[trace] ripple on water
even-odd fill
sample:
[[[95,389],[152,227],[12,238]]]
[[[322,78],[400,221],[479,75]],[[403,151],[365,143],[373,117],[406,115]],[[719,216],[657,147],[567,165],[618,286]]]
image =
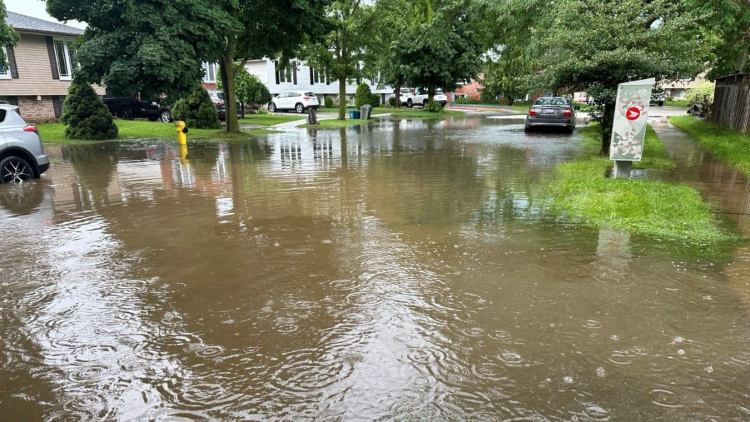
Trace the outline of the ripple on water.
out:
[[[489,334],[489,337],[495,340],[501,341],[504,342],[509,342],[511,339],[511,335],[508,331],[502,330],[495,330]]]
[[[239,401],[244,396],[239,393],[234,393],[230,391],[221,384],[196,382],[185,385],[175,394],[177,407],[181,409],[192,410],[207,410],[225,406]]]
[[[652,389],[649,393],[652,399],[652,403],[658,406],[668,408],[680,408],[684,406],[678,402],[679,400],[676,394],[672,391],[665,389]]]
[[[463,334],[469,337],[475,338],[482,337],[486,335],[486,331],[483,328],[479,327],[472,327],[462,330]]]
[[[582,325],[586,328],[591,329],[598,329],[602,327],[602,325],[599,321],[593,320],[588,320]]]
[[[271,375],[272,383],[281,390],[286,392],[303,393],[319,391],[349,377],[354,369],[353,363],[357,361],[357,357],[336,355],[319,355],[311,351],[305,351],[286,356],[285,362]]]
[[[518,367],[527,366],[526,360],[518,353],[514,351],[506,350],[498,354],[498,359],[507,367]]]
[[[69,375],[68,379],[73,382],[78,383],[86,382],[99,377],[103,373],[107,371],[107,368],[103,366],[98,366],[94,365],[79,369]]]

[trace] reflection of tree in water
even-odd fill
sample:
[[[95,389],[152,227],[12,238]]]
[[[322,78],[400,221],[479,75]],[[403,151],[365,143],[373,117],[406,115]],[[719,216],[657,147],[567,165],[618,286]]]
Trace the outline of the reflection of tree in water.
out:
[[[90,191],[92,201],[94,206],[108,204],[108,198],[107,191],[116,172],[117,165],[119,161],[119,144],[114,142],[109,142],[90,145],[71,145],[63,147],[63,157],[71,162],[79,181],[82,191]],[[83,197],[82,201],[88,201]]]

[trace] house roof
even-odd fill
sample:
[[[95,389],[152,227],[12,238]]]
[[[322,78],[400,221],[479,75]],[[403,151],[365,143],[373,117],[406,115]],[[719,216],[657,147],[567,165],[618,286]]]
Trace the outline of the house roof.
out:
[[[76,28],[55,22],[48,21],[20,14],[8,11],[6,22],[15,29],[20,32],[31,32],[49,34],[57,34],[78,36],[84,33],[83,29]]]

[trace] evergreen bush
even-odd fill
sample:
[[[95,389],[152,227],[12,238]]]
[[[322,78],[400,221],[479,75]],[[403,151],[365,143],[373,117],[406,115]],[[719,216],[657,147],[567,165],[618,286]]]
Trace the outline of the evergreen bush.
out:
[[[355,107],[358,109],[366,104],[370,104],[372,100],[372,95],[369,86],[366,84],[362,83],[358,85],[355,95]]]
[[[206,90],[199,86],[191,95],[186,98],[178,100],[172,108],[172,114],[176,120],[184,120],[189,128],[204,129],[216,129],[220,127],[217,112]]]
[[[324,104],[325,108],[333,108],[334,106],[334,102],[332,97],[326,96],[324,99]]]
[[[64,113],[60,120],[66,125],[65,136],[70,139],[94,140],[117,139],[118,129],[114,122],[110,112],[90,85],[76,78],[71,84],[64,105]]]
[[[388,102],[389,106],[394,107],[396,106],[397,99],[394,95],[393,97],[388,98]]]

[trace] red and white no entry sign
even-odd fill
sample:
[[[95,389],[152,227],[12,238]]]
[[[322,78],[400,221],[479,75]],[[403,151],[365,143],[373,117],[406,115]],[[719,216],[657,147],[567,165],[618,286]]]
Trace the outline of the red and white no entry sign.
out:
[[[626,110],[626,118],[631,121],[639,120],[637,119],[641,116],[641,111],[639,107],[631,107]]]

